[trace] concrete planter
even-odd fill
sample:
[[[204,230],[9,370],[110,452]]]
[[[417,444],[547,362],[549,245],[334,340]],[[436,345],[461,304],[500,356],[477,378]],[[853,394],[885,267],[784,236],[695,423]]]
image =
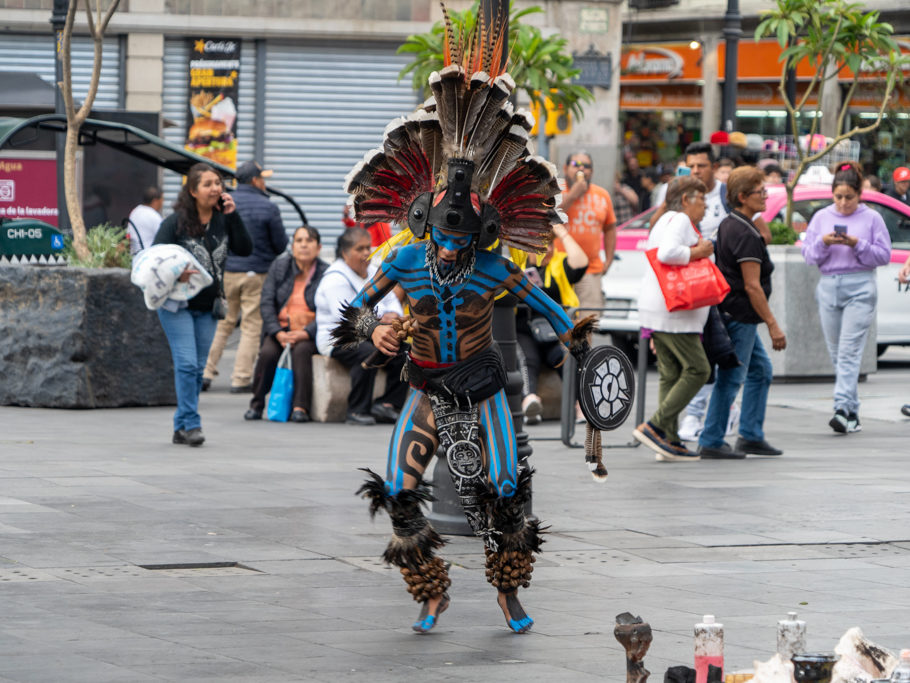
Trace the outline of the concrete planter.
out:
[[[759,325],[759,334],[771,358],[775,377],[798,380],[833,379],[833,369],[824,339],[815,298],[815,290],[820,277],[819,268],[805,264],[799,246],[771,245],[768,250],[775,267],[772,277],[772,290],[770,305],[774,315],[787,337],[787,349],[781,352],[773,351],[766,325]],[[874,324],[870,330],[861,365],[861,375],[877,371],[876,328]]]
[[[155,313],[146,309],[140,290],[130,283],[130,272],[124,269],[46,268],[23,266],[3,266],[0,270],[0,404],[60,408],[100,408],[175,404],[173,365],[167,341]]]

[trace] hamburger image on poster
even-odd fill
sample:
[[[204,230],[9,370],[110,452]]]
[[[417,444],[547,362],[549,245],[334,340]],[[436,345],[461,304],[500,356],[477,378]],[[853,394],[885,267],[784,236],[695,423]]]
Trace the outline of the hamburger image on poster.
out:
[[[236,109],[231,98],[220,95],[204,103],[193,102],[194,121],[188,133],[186,148],[215,162],[232,168],[236,166],[236,141],[232,132],[234,120],[236,119]]]

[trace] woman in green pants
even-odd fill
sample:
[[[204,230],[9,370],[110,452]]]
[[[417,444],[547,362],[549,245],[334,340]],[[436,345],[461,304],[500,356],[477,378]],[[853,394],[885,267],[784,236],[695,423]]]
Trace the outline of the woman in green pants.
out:
[[[649,267],[644,275],[639,303],[639,315],[642,329],[650,331],[657,358],[659,375],[659,404],[654,416],[634,429],[633,435],[639,442],[655,451],[657,461],[689,462],[701,459],[685,447],[678,436],[678,415],[709,378],[710,368],[700,337],[709,312],[709,307],[673,312],[668,311],[665,300],[653,270]],[[713,243],[701,236],[696,227],[705,213],[705,186],[698,178],[683,176],[673,181],[667,190],[667,209],[650,231],[647,249],[657,248],[657,260],[670,265],[685,265],[692,260],[713,256]]]

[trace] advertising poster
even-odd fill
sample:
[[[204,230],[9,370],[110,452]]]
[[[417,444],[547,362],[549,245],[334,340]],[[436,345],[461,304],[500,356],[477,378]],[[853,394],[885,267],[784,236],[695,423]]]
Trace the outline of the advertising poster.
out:
[[[57,227],[58,221],[56,175],[56,161],[52,159],[0,157],[0,218],[15,219],[37,219]]]
[[[240,60],[240,42],[232,39],[211,39],[201,38],[191,40],[189,71],[188,129],[184,148],[214,161],[235,170],[237,160],[236,123]]]

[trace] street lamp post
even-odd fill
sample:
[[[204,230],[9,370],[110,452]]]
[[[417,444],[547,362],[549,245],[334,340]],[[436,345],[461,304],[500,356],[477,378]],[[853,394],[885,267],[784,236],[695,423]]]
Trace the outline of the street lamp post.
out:
[[[737,81],[738,63],[738,42],[742,32],[741,27],[742,17],[739,12],[739,0],[728,0],[723,31],[726,45],[725,67],[722,108],[722,129],[728,132],[733,131],[736,123]]]
[[[63,66],[61,50],[63,32],[69,4],[68,0],[54,0],[51,21],[55,35],[55,114],[60,115],[65,115],[65,108],[61,84],[63,80]],[[58,214],[58,228],[62,231],[69,231],[70,227],[65,198],[64,167],[65,145],[65,136],[55,132],[57,198]]]

